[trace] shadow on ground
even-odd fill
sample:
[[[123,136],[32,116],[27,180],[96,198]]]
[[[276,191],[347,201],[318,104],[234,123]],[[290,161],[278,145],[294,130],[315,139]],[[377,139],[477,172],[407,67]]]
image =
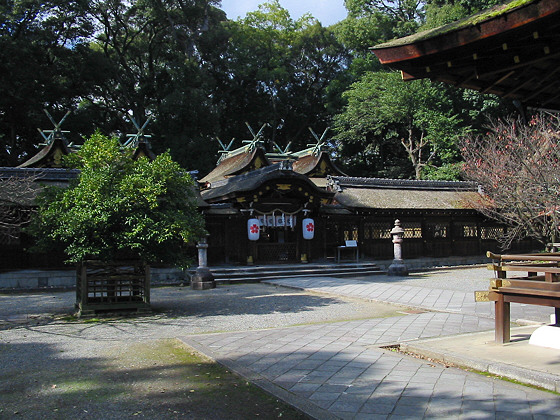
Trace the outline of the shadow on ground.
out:
[[[13,344],[9,343],[0,344],[1,365],[0,370],[0,418],[52,419],[69,418],[144,418],[157,419],[180,418],[215,419],[220,418],[237,419],[278,417],[292,419],[306,418],[291,407],[286,405],[218,365],[200,356],[191,349],[176,340],[159,340],[142,343],[122,343],[107,346],[100,355],[93,357],[84,346],[82,355],[67,356],[57,345],[33,342]]]

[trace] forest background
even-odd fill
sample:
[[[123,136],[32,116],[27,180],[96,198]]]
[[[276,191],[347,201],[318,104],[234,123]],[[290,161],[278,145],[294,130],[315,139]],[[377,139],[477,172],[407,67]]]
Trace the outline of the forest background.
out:
[[[202,176],[214,168],[220,147],[216,137],[239,148],[242,140],[252,138],[244,122],[256,129],[267,123],[264,133],[269,150],[275,143],[284,150],[291,141],[291,150],[298,151],[314,140],[307,127],[320,134],[329,127],[331,154],[342,170],[351,175],[396,178],[461,179],[458,141],[464,134],[482,131],[489,119],[512,113],[513,107],[499,98],[424,80],[403,83],[399,74],[382,67],[368,47],[450,22],[503,2],[499,0],[345,0],[349,17],[327,28],[309,14],[294,20],[277,0],[262,4],[258,10],[236,20],[228,20],[216,0],[49,0],[13,0],[0,4],[0,166],[15,166],[39,151],[42,140],[36,128],[52,128],[42,109],[47,109],[57,121],[69,110],[73,111],[63,124],[69,141],[80,144],[96,130],[125,139],[127,133],[135,132],[131,117],[141,125],[151,117],[147,130],[152,134],[151,143],[156,154],[169,149],[173,159],[189,170],[199,170]]]

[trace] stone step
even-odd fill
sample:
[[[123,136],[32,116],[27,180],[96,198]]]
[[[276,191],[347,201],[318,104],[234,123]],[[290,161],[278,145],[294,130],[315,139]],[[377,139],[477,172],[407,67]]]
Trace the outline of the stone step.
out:
[[[385,274],[374,264],[365,264],[311,265],[269,266],[226,268],[214,268],[210,267],[211,271],[214,276],[217,283],[252,282],[259,282],[265,280],[288,278],[317,277],[327,276],[334,277],[342,277]]]

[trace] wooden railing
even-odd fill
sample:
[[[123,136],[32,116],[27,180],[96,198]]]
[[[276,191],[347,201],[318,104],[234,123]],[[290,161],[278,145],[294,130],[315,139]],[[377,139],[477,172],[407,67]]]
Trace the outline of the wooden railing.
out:
[[[560,320],[560,253],[501,255],[487,252],[487,257],[494,261],[486,267],[495,272],[495,278],[490,281],[489,291],[475,292],[475,298],[476,302],[487,301],[495,301],[495,339],[497,343],[506,343],[510,341],[510,303],[519,303],[555,307],[556,320]],[[519,275],[514,276],[508,278],[508,273],[527,273],[527,276]]]

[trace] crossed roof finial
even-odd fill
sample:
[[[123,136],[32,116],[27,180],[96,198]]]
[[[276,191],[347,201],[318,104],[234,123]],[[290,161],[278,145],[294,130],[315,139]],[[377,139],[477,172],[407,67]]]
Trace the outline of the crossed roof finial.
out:
[[[316,144],[310,144],[306,145],[309,147],[313,147],[313,149],[312,154],[316,156],[320,154],[326,147],[326,135],[329,129],[329,127],[326,128],[320,138],[311,127],[307,127],[313,136],[316,140]]]
[[[149,142],[145,139],[151,138],[152,136],[144,133],[145,129],[151,120],[153,116],[149,116],[145,123],[141,127],[132,116],[128,116],[134,125],[137,130],[137,134],[127,134],[128,139],[126,141],[122,146],[129,147],[138,147],[138,143],[144,142],[149,145]]]
[[[264,141],[262,135],[263,130],[267,127],[270,126],[268,123],[264,123],[261,127],[259,131],[256,133],[255,132],[252,128],[248,122],[245,122],[246,125],[253,136],[253,140],[243,140],[242,142],[248,145],[244,147],[246,147],[248,151],[252,151],[256,147],[264,145]]]
[[[50,145],[56,138],[61,139],[68,146],[68,142],[65,137],[63,133],[68,133],[71,131],[62,130],[61,126],[65,120],[71,113],[71,111],[67,111],[63,118],[57,123],[48,111],[45,108],[44,111],[45,113],[54,126],[54,130],[42,130],[38,128],[39,132],[45,141],[45,145]]]

